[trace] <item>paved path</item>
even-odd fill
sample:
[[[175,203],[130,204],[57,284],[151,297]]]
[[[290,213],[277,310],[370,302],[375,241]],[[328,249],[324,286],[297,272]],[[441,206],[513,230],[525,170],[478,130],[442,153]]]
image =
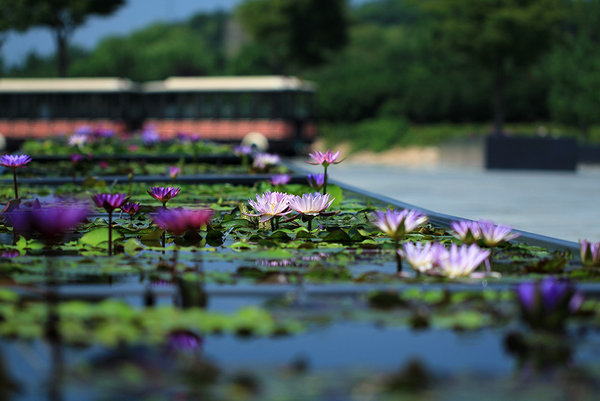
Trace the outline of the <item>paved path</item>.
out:
[[[463,169],[439,166],[429,170],[412,170],[405,167],[344,163],[329,167],[330,176],[336,180],[436,212],[472,219],[487,219],[512,226],[521,230],[577,242],[580,238],[600,242],[600,167],[582,167],[575,173],[531,171],[487,171],[475,168]],[[320,165],[316,167],[303,163],[303,159],[293,159],[293,164],[314,172],[322,172]]]

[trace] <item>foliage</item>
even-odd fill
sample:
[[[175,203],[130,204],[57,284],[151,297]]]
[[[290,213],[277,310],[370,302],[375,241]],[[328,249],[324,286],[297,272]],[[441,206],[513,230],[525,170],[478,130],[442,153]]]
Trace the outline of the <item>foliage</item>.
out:
[[[422,3],[422,8],[435,17],[435,25],[440,34],[440,45],[466,55],[471,60],[478,63],[487,69],[494,78],[494,118],[496,131],[501,132],[504,121],[505,83],[510,66],[519,67],[532,65],[552,46],[553,30],[561,15],[560,0],[431,0]]]
[[[328,52],[341,49],[347,42],[347,28],[346,5],[345,0],[247,0],[236,9],[236,15],[244,28],[258,43],[268,47],[274,58],[273,72],[284,73],[294,66],[309,66],[323,63]]]
[[[73,64],[71,71],[72,76],[124,76],[136,81],[146,81],[164,79],[171,76],[207,75],[215,71],[218,60],[215,54],[209,51],[208,45],[197,33],[187,26],[179,25],[156,24],[135,33],[128,37],[110,37],[103,40],[87,59],[80,60]]]
[[[548,58],[549,71],[552,78],[549,96],[549,106],[553,119],[560,122],[578,125],[585,137],[589,138],[589,125],[600,122],[600,117],[597,111],[600,100],[600,58],[597,51],[600,32],[597,22],[600,17],[600,1],[591,1],[575,0],[568,3],[568,10],[565,27],[562,31],[561,41],[554,49]]]
[[[17,23],[18,28],[25,30],[32,26],[41,26],[49,28],[53,32],[57,45],[58,75],[62,77],[66,76],[68,71],[68,43],[74,32],[79,26],[83,25],[88,18],[93,15],[109,15],[125,4],[125,0],[23,0],[18,2],[20,9],[20,19]]]

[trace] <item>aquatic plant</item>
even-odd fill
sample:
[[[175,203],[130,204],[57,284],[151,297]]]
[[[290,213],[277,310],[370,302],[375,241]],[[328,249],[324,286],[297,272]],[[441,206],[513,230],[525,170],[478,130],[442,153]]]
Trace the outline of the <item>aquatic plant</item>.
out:
[[[322,165],[324,169],[323,178],[324,176],[323,185],[323,194],[327,193],[327,169],[329,165],[334,164],[339,164],[344,160],[338,160],[340,154],[340,150],[334,153],[329,149],[324,153],[319,151],[315,151],[308,155],[314,161],[306,161],[306,163],[317,165]]]
[[[325,182],[325,175],[321,173],[317,173],[319,174],[308,174],[307,177],[308,184],[314,189],[318,191],[322,188]]]
[[[97,206],[105,209],[109,216],[108,226],[109,230],[108,247],[108,255],[111,256],[112,254],[112,214],[116,208],[121,208],[130,198],[124,193],[118,193],[114,194],[106,193],[92,195],[92,199]]]
[[[155,199],[160,201],[163,205],[163,207],[166,207],[166,203],[173,198],[180,192],[180,188],[176,187],[152,187],[146,192]]]
[[[281,185],[285,185],[290,182],[291,178],[292,177],[288,174],[274,174],[276,175],[271,175],[269,181],[271,184],[276,186]]]
[[[176,166],[170,166],[168,172],[169,175],[172,180],[175,180],[180,173],[181,173],[181,168],[180,168]]]
[[[259,217],[259,222],[264,223],[274,218],[276,226],[279,218],[292,212],[292,211],[289,207],[289,201],[291,196],[288,194],[277,192],[271,192],[267,191],[261,195],[256,194],[256,201],[251,199],[248,200],[249,204],[258,212],[256,214],[246,213],[242,214],[253,217]]]
[[[159,226],[162,230],[168,231],[177,236],[181,235],[187,231],[197,231],[208,224],[209,224],[214,214],[214,210],[210,209],[189,209],[178,208],[174,209],[160,209],[157,214],[152,217],[155,224]]]
[[[436,263],[436,269],[430,271],[430,273],[437,274],[451,278],[470,276],[491,254],[491,250],[487,249],[483,249],[474,244],[470,245],[463,244],[460,247],[456,244],[452,244],[449,249],[444,248],[445,252],[441,251],[441,248],[437,248]]]
[[[308,230],[312,230],[311,224],[315,216],[324,214],[325,210],[331,206],[335,198],[330,198],[330,194],[308,193],[301,196],[294,196],[289,198],[289,207],[298,214],[296,217],[302,217],[302,219],[308,223]]]
[[[583,239],[580,243],[580,251],[581,261],[583,265],[588,266],[600,266],[600,242],[593,243]]]
[[[33,159],[27,155],[4,155],[0,157],[0,166],[6,167],[12,169],[13,171],[15,199],[19,199],[18,192],[18,186],[17,182],[16,169],[20,167],[23,167]]]
[[[33,233],[39,233],[45,240],[49,244],[56,242],[64,235],[67,230],[71,229],[84,222],[89,214],[89,210],[85,205],[79,204],[63,204],[56,206],[35,208],[24,210],[19,210],[12,212],[9,219],[17,233],[29,235]]]
[[[548,277],[536,282],[527,282],[517,285],[515,290],[521,309],[522,317],[527,324],[534,329],[539,329],[554,330],[562,328],[567,318],[578,310],[582,304],[584,299],[583,294],[577,290],[569,281],[553,278],[555,277]]]

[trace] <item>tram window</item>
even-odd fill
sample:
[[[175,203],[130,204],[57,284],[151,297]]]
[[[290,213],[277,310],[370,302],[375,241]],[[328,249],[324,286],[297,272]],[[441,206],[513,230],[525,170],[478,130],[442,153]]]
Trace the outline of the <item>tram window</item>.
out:
[[[11,117],[10,102],[10,100],[9,95],[0,95],[0,118],[7,118]]]
[[[216,96],[213,94],[204,94],[201,99],[200,110],[202,118],[214,118],[215,114],[216,106],[215,108]]]
[[[249,93],[244,93],[239,95],[239,103],[238,114],[240,118],[253,118],[253,106],[254,98],[253,94]]]
[[[257,118],[270,118],[272,114],[272,108],[273,110],[272,104],[273,100],[272,98],[272,94],[268,93],[259,93],[257,96]]]
[[[235,100],[233,94],[222,94],[220,98],[220,104],[219,117],[227,119],[228,118],[233,118],[235,113]]]
[[[308,98],[307,93],[301,92],[297,92],[293,103],[294,107],[294,116],[299,119],[305,119],[308,115]]]
[[[37,118],[48,119],[52,117],[52,109],[50,104],[51,100],[51,95],[38,95],[36,104],[37,112]]]
[[[165,102],[163,112],[163,117],[171,119],[179,117],[178,116],[178,109],[176,95],[174,94],[166,94],[165,98]]]
[[[190,93],[181,95],[182,115],[183,118],[192,119],[197,117],[198,113],[198,96],[195,94]]]

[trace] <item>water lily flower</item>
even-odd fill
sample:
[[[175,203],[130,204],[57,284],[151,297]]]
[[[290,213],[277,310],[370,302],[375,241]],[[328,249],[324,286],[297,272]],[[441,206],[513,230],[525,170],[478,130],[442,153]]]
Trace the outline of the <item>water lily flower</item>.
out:
[[[80,133],[75,133],[68,138],[68,142],[67,142],[69,146],[76,146],[81,149],[86,143],[88,141],[89,137],[88,135]]]
[[[16,173],[16,168],[23,167],[33,159],[27,155],[4,155],[0,157],[0,166],[9,168],[13,170],[13,174],[15,195],[15,199],[19,199],[18,193],[18,189]]]
[[[238,145],[234,147],[233,151],[236,156],[249,155],[253,153],[253,150],[251,146],[243,145]]]
[[[200,141],[202,137],[199,133],[193,133],[188,136],[189,141],[193,143],[196,143]]]
[[[112,254],[112,214],[115,209],[120,208],[130,199],[125,193],[118,193],[114,194],[106,193],[92,195],[92,199],[97,206],[104,208],[107,212],[109,216],[108,226],[109,230],[108,247],[108,255],[111,256]]]
[[[7,250],[9,251],[4,251],[0,256],[0,257],[7,258],[15,258],[20,256],[20,252],[16,250]]]
[[[329,149],[324,153],[319,151],[315,151],[307,156],[311,157],[314,161],[306,161],[306,163],[317,165],[322,165],[326,167],[332,164],[339,164],[344,160],[338,160],[340,154],[340,150],[334,153]]]
[[[388,208],[386,211],[376,211],[372,216],[372,223],[387,235],[396,241],[400,240],[403,237],[428,221],[428,217],[419,211],[406,209],[399,211]]]
[[[580,252],[582,264],[586,266],[600,266],[600,242],[595,243],[586,241],[588,240],[583,240],[580,244]]]
[[[569,282],[565,280],[560,280],[553,277],[548,277],[538,282],[528,282],[519,284],[515,289],[524,320],[534,329],[548,329],[552,330],[561,328],[568,317],[579,309],[583,302],[584,298],[582,293],[576,290],[574,286]]]
[[[290,195],[284,193],[267,191],[261,195],[256,194],[256,201],[249,199],[248,203],[259,213],[253,214],[244,213],[245,215],[253,217],[260,217],[259,222],[266,222],[275,217],[275,219],[293,212],[289,207]]]
[[[170,168],[169,166],[169,175],[171,179],[175,180],[180,173],[181,173],[181,168],[175,166],[171,166]]]
[[[209,223],[214,215],[214,210],[210,209],[161,209],[153,218],[154,223],[158,225],[162,229],[170,232],[177,236],[181,235],[187,231],[197,231]]]
[[[274,174],[276,175],[271,175],[270,178],[269,182],[273,185],[286,185],[291,180],[291,176],[288,174]]]
[[[161,139],[159,134],[156,130],[154,126],[148,126],[142,131],[141,136],[144,146],[145,146],[149,147],[154,145],[159,142],[160,142]]]
[[[478,241],[481,237],[481,230],[478,222],[469,221],[465,220],[455,221],[451,222],[450,227],[454,231],[452,235],[457,238],[470,245]]]
[[[176,196],[177,196],[181,189],[177,187],[151,187],[149,191],[147,191],[149,195],[163,203],[163,207],[166,207],[166,203],[171,199]]]
[[[294,196],[289,199],[289,205],[291,209],[302,215],[310,215],[315,216],[324,212],[333,202],[335,198],[330,199],[330,195],[328,194],[323,195],[318,193],[311,193],[300,196]]]
[[[482,220],[478,222],[481,233],[481,237],[483,242],[486,246],[493,247],[504,241],[509,241],[516,238],[520,236],[520,234],[512,232],[512,227],[507,226],[503,225],[496,225],[492,222]]]
[[[104,127],[98,127],[94,132],[94,133],[97,137],[104,138],[110,138],[114,136],[115,135],[115,131],[111,129]]]
[[[281,159],[279,155],[266,153],[258,153],[254,156],[253,167],[260,170],[264,170],[272,166],[275,166],[281,163]]]
[[[92,199],[97,206],[105,209],[108,213],[112,213],[116,209],[122,207],[126,203],[129,198],[126,193],[117,193],[113,194],[107,193],[103,193],[99,194],[92,195]]]
[[[76,164],[80,162],[84,159],[84,156],[80,154],[70,154],[70,158],[73,164]]]
[[[86,206],[79,204],[73,205],[64,205],[48,207],[42,207],[12,212],[10,216],[10,220],[16,232],[24,234],[38,233],[48,242],[52,242],[58,240],[66,231],[75,227],[86,220],[89,211]]]
[[[203,341],[201,337],[191,332],[182,330],[178,330],[170,333],[168,337],[168,348],[173,351],[181,351],[188,352],[197,350],[201,348]]]
[[[476,244],[469,245],[463,244],[459,248],[457,244],[452,244],[449,250],[446,250],[446,254],[438,251],[437,264],[437,271],[440,275],[452,278],[468,276],[490,256],[492,250],[479,248]]]
[[[403,244],[402,248],[397,251],[415,271],[422,273],[428,273],[437,267],[440,259],[447,257],[447,251],[444,246],[437,242],[428,242],[424,243],[418,242],[415,244],[411,242],[407,242]]]
[[[319,174],[308,174],[307,176],[308,184],[314,189],[318,191],[319,190],[323,187],[325,180],[325,175],[321,173]]]
[[[314,161],[306,161],[306,163],[317,165],[322,165],[324,169],[323,178],[323,194],[327,193],[327,181],[328,177],[327,173],[327,169],[330,164],[339,164],[344,160],[338,160],[340,154],[340,150],[334,153],[329,149],[324,153],[319,151],[315,151],[309,155]]]
[[[121,209],[122,211],[129,215],[131,220],[133,220],[133,216],[141,209],[141,204],[139,203],[127,203],[123,205],[122,204]]]
[[[75,133],[77,135],[92,135],[93,133],[93,132],[92,128],[88,125],[81,125],[77,127],[76,126]]]

